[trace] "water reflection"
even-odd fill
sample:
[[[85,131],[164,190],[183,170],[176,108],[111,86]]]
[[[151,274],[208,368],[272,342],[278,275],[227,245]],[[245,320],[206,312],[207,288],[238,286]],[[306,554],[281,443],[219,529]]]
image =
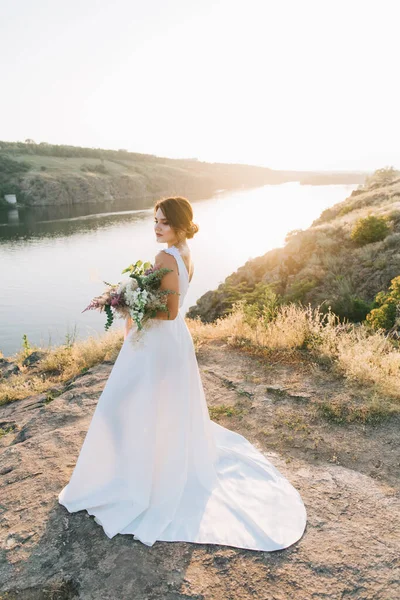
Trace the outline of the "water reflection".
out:
[[[9,208],[7,211],[7,224],[10,225],[15,224],[19,224],[20,220],[20,212],[18,209],[14,208]]]
[[[140,212],[148,212],[161,195],[145,195],[147,196],[136,197],[129,202],[112,201],[99,203],[83,203],[68,205],[59,205],[33,207],[5,208],[0,210],[0,243],[22,237],[42,237],[62,235],[70,235],[76,232],[83,232],[101,227],[107,227],[113,223],[128,221],[134,215],[135,220]],[[201,196],[191,195],[190,200],[194,202],[201,200]],[[16,231],[9,226],[17,226]]]
[[[66,334],[77,329],[77,339],[104,333],[105,317],[94,311],[81,312],[93,296],[98,295],[104,289],[103,281],[116,282],[122,279],[121,270],[139,259],[152,261],[164,244],[157,243],[154,233],[153,206],[157,197],[136,199],[127,205],[113,202],[100,204],[22,209],[8,217],[9,211],[1,211],[0,242],[0,268],[2,279],[2,295],[0,303],[0,349],[7,357],[21,348],[23,335],[27,335],[29,342],[44,347],[64,343]],[[206,199],[189,198],[194,204],[195,222],[199,224],[200,231],[189,243],[194,264],[194,276],[183,305],[184,312],[203,294],[210,289],[214,289],[230,274],[252,257],[260,256],[273,248],[283,245],[285,236],[289,230],[308,227],[324,209],[346,198],[356,186],[301,186],[295,183],[270,185],[255,189],[223,192]],[[122,322],[117,320],[113,327],[122,328]]]

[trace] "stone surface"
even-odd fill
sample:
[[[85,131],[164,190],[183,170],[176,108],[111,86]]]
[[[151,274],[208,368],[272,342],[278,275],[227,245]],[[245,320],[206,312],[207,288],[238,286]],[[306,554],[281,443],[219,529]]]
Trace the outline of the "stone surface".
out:
[[[68,599],[97,600],[239,600],[338,599],[393,600],[400,597],[399,551],[400,547],[399,521],[400,510],[398,469],[399,465],[398,422],[392,421],[375,427],[358,424],[339,426],[322,420],[315,412],[311,400],[319,395],[347,393],[342,382],[303,365],[263,364],[259,360],[217,342],[198,351],[198,359],[209,407],[237,406],[234,416],[219,417],[219,423],[243,434],[265,454],[301,493],[308,512],[307,528],[301,540],[286,550],[267,553],[216,545],[160,542],[149,548],[129,535],[117,535],[111,540],[85,511],[71,514],[57,502],[58,493],[69,479],[98,399],[112,367],[109,363],[98,365],[79,377],[59,396],[46,404],[44,394],[0,407],[1,426],[11,430],[0,438],[0,600]]]

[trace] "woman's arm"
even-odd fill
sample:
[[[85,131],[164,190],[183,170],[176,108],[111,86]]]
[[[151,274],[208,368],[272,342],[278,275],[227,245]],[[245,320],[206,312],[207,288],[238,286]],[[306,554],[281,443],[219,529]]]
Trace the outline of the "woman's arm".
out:
[[[126,318],[125,322],[124,335],[124,340],[125,340],[133,324],[133,321],[130,315],[129,314]]]
[[[172,290],[177,293],[165,295],[166,303],[169,310],[169,314],[164,311],[158,311],[154,318],[165,320],[174,320],[177,316],[179,308],[179,281],[177,263],[175,257],[165,252],[160,251],[155,258],[154,266],[158,268],[164,268],[171,269],[171,271],[164,275],[161,281],[160,288],[162,291],[167,289]]]

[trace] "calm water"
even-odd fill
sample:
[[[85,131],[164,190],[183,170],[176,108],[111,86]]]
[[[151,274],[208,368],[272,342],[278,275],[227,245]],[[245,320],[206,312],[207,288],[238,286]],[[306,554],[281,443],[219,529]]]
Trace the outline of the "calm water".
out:
[[[122,269],[139,259],[153,261],[158,251],[167,245],[157,243],[154,233],[152,202],[149,208],[143,208],[143,200],[138,200],[136,206],[114,207],[47,207],[39,209],[0,211],[0,264],[2,287],[0,306],[0,349],[6,357],[21,349],[24,333],[30,343],[44,347],[64,343],[68,334],[80,339],[104,333],[105,316],[95,311],[82,312],[93,296],[98,295],[104,288],[103,280],[115,283],[126,277],[121,275]],[[230,274],[249,259],[259,256],[276,247],[283,246],[286,233],[292,229],[307,228],[324,209],[346,198],[357,185],[324,186],[300,186],[297,182],[226,193],[222,192],[210,198],[193,202],[194,221],[199,224],[200,231],[189,243],[195,270],[184,304],[184,310],[188,310],[203,293],[218,286]],[[117,318],[112,327],[122,329],[123,321]]]

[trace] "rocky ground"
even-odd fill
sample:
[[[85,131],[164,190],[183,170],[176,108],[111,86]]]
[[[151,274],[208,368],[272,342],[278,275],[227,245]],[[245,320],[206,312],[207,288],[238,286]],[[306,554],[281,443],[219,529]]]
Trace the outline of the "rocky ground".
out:
[[[339,424],[326,419],[316,407],[315,399],[323,398],[330,402],[354,402],[363,391],[310,362],[260,359],[214,341],[198,350],[199,364],[212,419],[244,435],[269,458],[300,492],[307,509],[308,521],[304,535],[296,544],[282,551],[258,552],[224,546],[175,542],[157,542],[151,548],[127,535],[117,535],[111,540],[85,511],[71,514],[58,503],[57,495],[69,479],[97,401],[112,367],[110,362],[102,363],[77,378],[52,398],[44,394],[0,407],[0,504],[0,600],[64,600],[75,598],[85,600],[247,600],[330,599],[396,600],[400,598],[400,574],[399,421],[397,417],[377,425],[357,423]]]

